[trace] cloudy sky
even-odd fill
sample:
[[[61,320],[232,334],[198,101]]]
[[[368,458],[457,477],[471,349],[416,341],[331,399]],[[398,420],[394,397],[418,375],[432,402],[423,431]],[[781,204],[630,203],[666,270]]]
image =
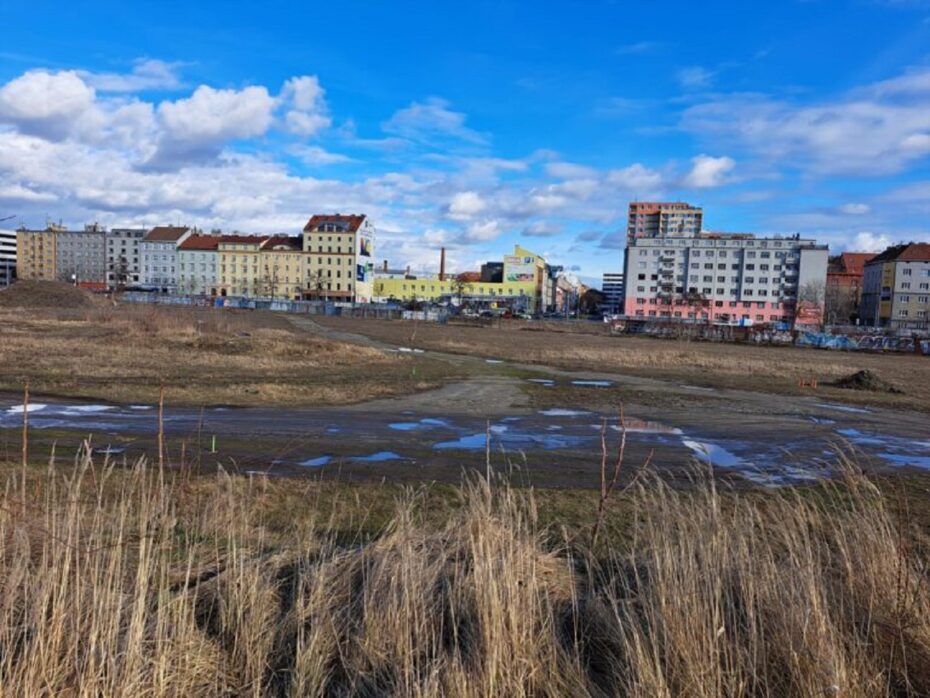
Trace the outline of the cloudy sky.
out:
[[[14,214],[14,225],[43,226],[47,217],[75,226],[94,220],[110,225],[144,225],[177,221],[226,230],[297,233],[312,212],[368,212],[379,229],[377,256],[418,269],[437,267],[439,246],[447,246],[454,269],[467,269],[521,244],[591,279],[620,268],[626,208],[630,199],[679,199],[703,205],[708,229],[812,235],[829,242],[832,249],[876,249],[894,240],[930,239],[930,0],[820,0],[764,2],[625,2],[620,0],[417,2],[360,1],[291,3],[61,2],[1,0],[0,10],[0,219]]]

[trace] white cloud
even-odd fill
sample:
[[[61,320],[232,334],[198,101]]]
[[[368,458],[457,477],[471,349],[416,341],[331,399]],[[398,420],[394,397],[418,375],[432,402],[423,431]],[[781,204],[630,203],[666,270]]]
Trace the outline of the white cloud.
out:
[[[280,95],[280,100],[290,106],[284,117],[287,128],[293,133],[304,136],[311,136],[331,125],[331,119],[328,114],[324,96],[325,92],[319,82],[317,76],[301,76],[289,79],[285,84]]]
[[[162,130],[157,150],[146,164],[158,168],[173,168],[189,162],[215,157],[226,142],[264,134],[270,127],[276,102],[264,86],[249,86],[241,90],[217,89],[201,84],[189,98],[162,102],[159,106],[157,112]]]
[[[654,191],[663,185],[663,178],[660,172],[646,167],[641,164],[637,163],[624,168],[611,170],[608,174],[607,181],[611,184],[641,195]]]
[[[466,234],[466,238],[471,241],[489,241],[498,237],[502,232],[499,221],[492,219],[472,223],[467,227]]]
[[[802,106],[760,95],[734,95],[694,106],[684,112],[681,125],[686,130],[731,146],[737,141],[760,157],[823,174],[840,173],[871,176],[899,172],[910,164],[930,154],[930,67],[908,71],[901,76],[853,90],[840,98]]]
[[[560,234],[563,230],[562,226],[548,221],[536,221],[524,228],[523,235],[529,237],[552,237]]]
[[[409,107],[399,110],[381,126],[385,132],[419,142],[432,142],[439,138],[453,138],[473,144],[486,144],[487,137],[475,131],[465,125],[466,118],[465,114],[450,110],[448,101],[434,97],[422,102],[414,102]]]
[[[452,198],[448,206],[448,217],[454,220],[468,220],[483,212],[487,208],[487,204],[477,192],[470,191],[456,193]]]
[[[712,83],[715,76],[714,72],[700,66],[690,66],[681,69],[676,73],[676,77],[681,86],[687,89],[695,89],[708,87]]]
[[[52,73],[42,70],[28,72],[4,85],[0,90],[0,120],[15,124],[20,131],[54,139],[64,138],[72,131],[77,120],[81,119],[94,106],[95,92],[73,70]]]
[[[880,252],[893,244],[892,240],[887,234],[875,234],[866,230],[855,235],[854,239],[848,247],[848,251],[867,252]]]
[[[721,186],[727,182],[727,177],[735,167],[735,161],[728,156],[714,157],[702,154],[691,159],[692,167],[683,180],[684,186],[692,188],[711,188]]]
[[[838,210],[842,213],[848,215],[864,215],[870,212],[871,209],[869,205],[862,203],[848,203],[840,206]]]
[[[135,62],[131,72],[127,74],[113,73],[96,73],[82,70],[78,73],[85,83],[102,92],[136,92],[150,90],[176,90],[183,86],[178,74],[181,63],[171,63],[155,59],[144,59]]]
[[[544,170],[549,176],[568,179],[575,178],[588,178],[596,175],[596,170],[590,167],[574,163],[558,161],[560,162],[554,162],[546,163]]]
[[[321,147],[300,144],[289,148],[289,152],[293,154],[306,164],[314,166],[336,164],[350,162],[351,158],[343,154],[331,152]]]

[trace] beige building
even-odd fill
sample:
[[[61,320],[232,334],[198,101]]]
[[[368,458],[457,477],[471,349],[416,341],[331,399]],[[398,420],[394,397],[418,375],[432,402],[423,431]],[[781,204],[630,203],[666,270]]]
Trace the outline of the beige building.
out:
[[[261,260],[261,248],[270,236],[254,235],[222,235],[217,247],[218,261],[218,287],[220,296],[249,296],[254,297],[260,295],[259,290],[262,265]]]
[[[260,272],[258,283],[259,296],[275,299],[302,300],[305,292],[305,254],[302,249],[303,243],[302,238],[281,235],[268,238],[260,247]]]
[[[18,229],[16,235],[17,275],[19,279],[58,281],[57,239],[58,231],[51,227],[45,230],[34,230]]]
[[[908,243],[890,247],[866,263],[864,268],[860,312],[861,324],[896,329],[930,330],[930,243]]]
[[[375,229],[365,215],[333,215],[313,215],[304,228],[303,245],[305,268],[305,298],[365,303],[371,302],[373,291],[373,262]]]

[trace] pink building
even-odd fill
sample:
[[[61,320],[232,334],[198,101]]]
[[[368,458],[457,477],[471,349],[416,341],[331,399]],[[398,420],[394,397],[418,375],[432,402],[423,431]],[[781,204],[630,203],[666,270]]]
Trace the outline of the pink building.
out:
[[[821,324],[820,315],[810,311],[816,307],[822,313],[827,264],[827,246],[797,237],[756,238],[753,234],[698,233],[684,236],[631,236],[626,247],[624,312],[627,317],[647,319],[673,319],[732,324],[786,323]],[[798,308],[805,309],[802,318],[798,318]]]

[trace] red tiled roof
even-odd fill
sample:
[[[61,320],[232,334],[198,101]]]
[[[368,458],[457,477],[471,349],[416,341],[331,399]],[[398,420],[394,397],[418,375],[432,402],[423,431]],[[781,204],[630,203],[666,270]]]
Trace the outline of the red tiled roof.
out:
[[[930,261],[930,243],[906,243],[887,248],[886,250],[869,260],[868,264],[890,261]]]
[[[481,276],[480,272],[474,271],[466,271],[458,274],[455,278],[462,282],[481,282]]]
[[[341,223],[347,226],[346,232],[357,232],[359,228],[365,219],[365,215],[342,215],[338,214],[324,215],[317,214],[312,216],[304,227],[304,232],[312,232],[320,225],[326,223]]]
[[[289,250],[302,250],[302,239],[299,237],[295,237],[284,235],[270,236],[263,244],[261,249],[266,250],[271,250],[276,247],[285,247]]]
[[[245,235],[236,234],[232,235],[224,235],[220,237],[218,244],[235,243],[244,243],[257,244],[259,245],[265,242],[271,236],[265,235]]]
[[[930,243],[910,243],[898,258],[899,261],[930,261]]]
[[[876,255],[872,253],[846,252],[840,255],[839,263],[843,272],[854,274],[863,274],[865,264]]]
[[[144,238],[145,241],[162,242],[175,242],[182,237],[189,231],[189,227],[165,226],[159,226],[151,229]]]
[[[220,241],[220,237],[215,235],[192,235],[178,247],[182,250],[216,250]]]

